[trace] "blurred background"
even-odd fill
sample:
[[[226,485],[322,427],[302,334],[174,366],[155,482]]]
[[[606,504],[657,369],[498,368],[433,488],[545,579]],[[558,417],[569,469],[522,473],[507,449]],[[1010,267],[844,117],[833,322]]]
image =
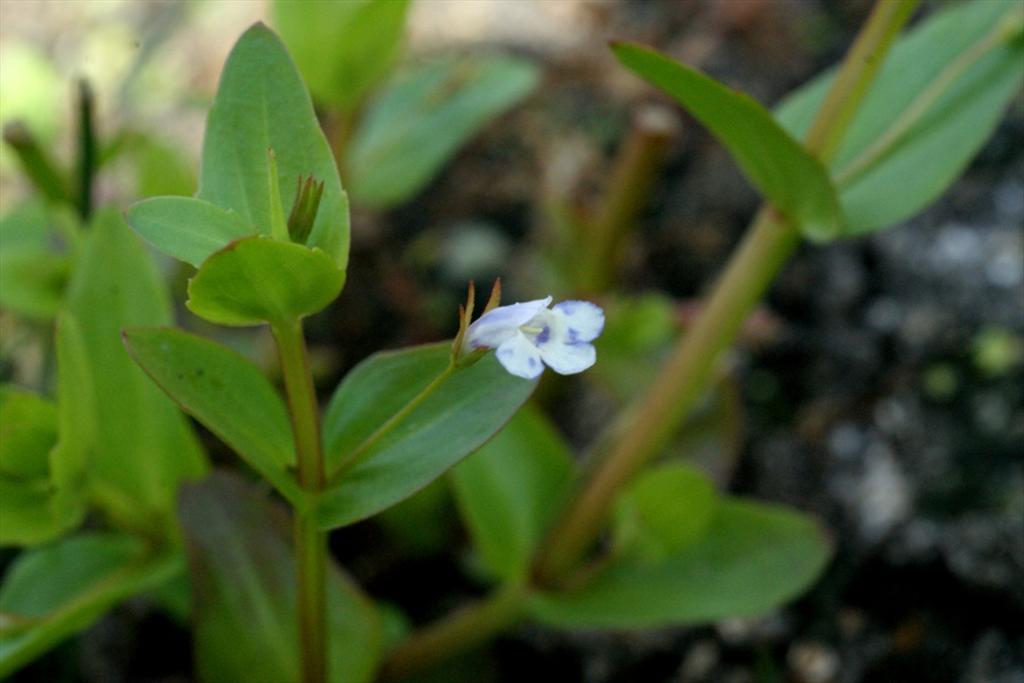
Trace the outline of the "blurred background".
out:
[[[995,134],[959,181],[929,209],[904,225],[860,239],[800,250],[746,329],[721,384],[675,445],[706,465],[724,489],[797,506],[824,519],[838,543],[836,556],[824,579],[800,601],[767,617],[700,628],[637,633],[564,633],[526,625],[502,638],[471,680],[515,681],[542,671],[559,681],[801,681],[947,681],[1024,682],[1024,287],[1024,102],[1019,94]],[[352,257],[342,298],[309,323],[319,387],[326,397],[345,371],[373,351],[452,336],[467,280],[503,279],[507,301],[574,292],[559,245],[564,216],[597,214],[632,146],[656,139],[650,179],[632,211],[635,227],[617,250],[614,282],[583,286],[627,322],[603,338],[593,378],[543,385],[540,396],[563,432],[580,448],[651,372],[650,359],[684,328],[760,202],[721,146],[677,108],[616,63],[605,46],[610,38],[641,41],[756,97],[768,106],[842,56],[871,6],[865,1],[703,0],[699,1],[419,0],[410,8],[397,74],[448,54],[472,61],[501,54],[532,66],[531,83],[471,131],[418,188],[393,201],[360,184],[358,130],[342,175],[353,201]],[[225,57],[237,37],[254,21],[279,22],[269,3],[242,1],[171,2],[3,0],[0,4],[0,122],[19,120],[65,165],[72,163],[76,80],[86,78],[93,88],[100,145],[118,149],[99,177],[96,202],[126,205],[145,195],[194,192],[204,121]],[[376,598],[401,604],[413,622],[428,621],[481,590],[466,567],[465,539],[444,486],[437,486],[374,520],[332,534],[334,552]],[[83,636],[13,677],[17,681],[190,681],[188,634],[142,599],[121,606]],[[44,363],[30,329],[7,310],[0,317],[0,377],[30,385]],[[182,310],[181,323],[244,349],[272,368],[275,360],[265,332],[213,330]],[[30,192],[6,144],[0,160],[0,213],[6,214]],[[353,122],[379,101],[372,92],[343,114],[324,108],[324,126],[340,148]],[[163,260],[180,306],[188,272]],[[207,434],[211,454],[221,464],[234,464],[234,456]],[[317,55],[317,42],[291,48]],[[924,3],[925,15],[944,3]]]

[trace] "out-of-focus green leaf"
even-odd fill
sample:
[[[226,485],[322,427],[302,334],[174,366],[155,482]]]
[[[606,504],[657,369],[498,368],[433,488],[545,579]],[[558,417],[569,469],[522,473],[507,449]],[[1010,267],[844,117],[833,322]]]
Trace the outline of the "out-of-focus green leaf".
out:
[[[260,236],[255,236],[233,242],[206,260],[189,283],[187,305],[190,310],[211,322],[235,326],[257,325],[262,323],[285,324],[320,311],[336,297],[343,287],[346,273],[324,251]]]
[[[655,51],[636,44],[618,43],[612,49],[621,63],[677,100],[727,148],[750,182],[775,206],[798,225],[806,236],[818,240],[834,238],[844,233],[844,221],[834,188],[824,167],[776,122],[765,108],[748,96],[727,87],[696,70],[671,60]]]
[[[95,387],[86,346],[79,323],[71,314],[65,312],[58,316],[55,342],[58,374],[57,402],[58,422],[58,441],[50,456],[51,473],[55,486],[75,492],[85,484],[85,472],[89,459],[97,447],[98,425],[95,401]]]
[[[203,482],[188,485],[182,493],[180,515],[186,537],[194,596],[194,642],[197,671],[202,681],[261,683],[298,683],[300,679],[296,603],[296,575],[288,516],[252,487],[226,473],[216,473]],[[358,683],[372,679],[381,648],[381,624],[373,605],[333,563],[328,568],[327,595],[328,614],[329,680],[333,683]]]
[[[139,593],[154,589],[183,571],[184,563],[180,555],[155,556],[149,553],[139,539],[127,535],[110,533],[92,533],[71,537],[50,545],[27,551],[18,557],[6,572],[0,591],[0,678],[8,676],[66,638],[88,627],[106,611],[121,601]]]
[[[59,320],[56,338],[58,373],[58,406],[29,393],[5,388],[0,391],[0,545],[30,545],[49,541],[77,525],[84,514],[86,456],[95,443],[96,428],[89,375],[80,335],[74,322],[66,313]]]
[[[328,472],[336,472],[347,459],[359,454],[354,464],[338,476],[322,497],[319,506],[322,527],[333,528],[352,523],[387,508],[427,485],[494,435],[530,395],[537,384],[508,374],[490,354],[470,367],[456,370],[430,395],[402,417],[400,411],[443,373],[449,364],[449,344],[443,343],[375,354],[351,371],[335,391],[323,419],[323,438]],[[380,438],[368,438],[396,416],[400,416]]]
[[[95,406],[98,428],[96,447],[89,464],[90,484],[95,497],[116,522],[156,530],[171,522],[176,491],[182,480],[200,476],[206,469],[205,457],[193,432],[177,408],[130,359],[120,339],[123,327],[170,324],[171,317],[169,300],[150,257],[117,210],[103,209],[97,213],[72,277],[68,297],[68,309],[77,322],[94,389],[89,403]]]
[[[830,555],[830,546],[818,524],[806,516],[783,508],[737,500],[721,501],[701,538],[658,563],[626,554],[579,590],[560,593],[539,593],[532,596],[531,611],[538,620],[555,626],[573,628],[648,628],[708,622],[725,618],[762,614],[799,595],[820,575]]]
[[[18,478],[29,479],[48,476],[47,454],[57,439],[57,410],[54,404],[30,392],[4,386],[0,391],[0,475]]]
[[[343,2],[320,0],[297,2],[289,0],[275,0],[272,7],[276,25],[317,101],[345,111],[354,109],[371,88],[390,72],[399,54],[409,0],[350,0]]]
[[[533,551],[558,508],[572,474],[572,458],[570,450],[556,430],[535,410],[524,408],[487,444],[452,470],[451,478],[459,508],[488,571],[497,579],[510,580],[525,577]]]
[[[620,494],[615,503],[614,520],[616,543],[619,551],[635,555],[638,561],[660,561],[672,556],[700,538],[706,532],[717,505],[717,497],[712,482],[697,469],[680,463],[673,463],[658,466],[643,472]]]
[[[492,56],[444,59],[418,67],[400,76],[374,101],[353,137],[345,162],[349,185],[355,201],[368,206],[385,208],[409,199],[424,187],[457,149],[486,123],[525,97],[535,86],[538,79],[536,69],[529,63],[508,57]]]
[[[983,2],[964,2],[939,11],[895,44],[852,124],[831,166],[851,235],[871,232],[912,216],[940,195],[956,179],[991,134],[1011,98],[1020,91],[1024,76],[1024,9],[1016,0],[987,0]],[[806,132],[835,75],[831,71],[789,95],[777,110],[778,119],[795,136]]]
[[[50,225],[45,206],[42,202],[29,202],[16,208],[0,220],[0,307],[33,319],[47,320],[53,317],[61,305],[70,267],[68,255],[55,251],[55,237]]]
[[[130,144],[130,155],[135,163],[136,173],[136,196],[145,197],[168,196],[189,196],[195,191],[196,181],[192,165],[178,150],[163,144],[150,136],[136,134]]]
[[[66,256],[46,251],[25,251],[3,250],[0,255],[0,306],[30,318],[44,320],[52,318],[60,308],[69,273],[69,261]]]
[[[393,506],[383,511],[373,519],[391,543],[398,547],[404,556],[413,557],[441,554],[453,543],[453,532],[459,527],[445,480],[439,478],[417,492]]]
[[[132,205],[125,213],[129,224],[139,235],[162,252],[198,267],[212,254],[228,245],[231,241],[255,234],[255,230],[238,214],[231,210],[226,210],[208,202],[190,197],[175,197],[167,196],[147,199]]]
[[[60,524],[53,514],[48,455],[57,438],[57,411],[53,404],[31,393],[5,388],[0,393],[0,545],[21,545],[38,543],[49,539],[60,530]]]
[[[135,328],[124,331],[125,343],[132,357],[172,399],[230,446],[294,504],[301,499],[302,493],[288,468],[295,465],[293,438],[288,412],[280,396],[255,364],[226,347],[173,328]]]
[[[348,260],[349,237],[348,205],[331,151],[317,121],[309,96],[298,72],[279,39],[264,24],[255,24],[239,39],[228,58],[213,105],[207,120],[198,197],[223,208],[233,210],[261,234],[271,234],[271,202],[268,150],[274,150],[279,181],[278,194],[285,216],[289,212],[300,176],[313,176],[326,185],[308,245],[321,248],[344,271]]]
[[[83,445],[74,441],[77,434],[66,427],[67,401],[60,410],[51,403],[31,393],[5,388],[0,393],[0,545],[34,545],[51,540],[78,524],[84,512],[81,483],[83,464],[81,449]],[[58,427],[65,434],[58,437]],[[62,373],[62,385],[67,373]]]

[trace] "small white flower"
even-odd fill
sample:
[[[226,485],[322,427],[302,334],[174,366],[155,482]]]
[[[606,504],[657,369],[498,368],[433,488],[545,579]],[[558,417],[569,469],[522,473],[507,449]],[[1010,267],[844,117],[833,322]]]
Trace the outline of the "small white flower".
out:
[[[470,326],[463,347],[468,351],[484,348],[495,348],[497,358],[510,374],[529,379],[537,378],[542,372],[545,364],[556,372],[565,375],[579,373],[593,365],[597,354],[591,342],[598,337],[604,327],[604,314],[601,308],[587,301],[564,301],[549,309],[552,297],[499,307],[483,315]]]

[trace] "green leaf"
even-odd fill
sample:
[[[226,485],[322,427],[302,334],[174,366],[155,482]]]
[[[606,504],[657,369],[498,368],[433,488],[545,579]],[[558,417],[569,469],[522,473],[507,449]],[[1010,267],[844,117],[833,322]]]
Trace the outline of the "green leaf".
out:
[[[738,500],[720,502],[703,537],[660,563],[624,555],[581,589],[572,592],[535,594],[530,604],[534,617],[550,625],[571,628],[647,628],[704,623],[731,617],[760,615],[796,597],[814,582],[826,565],[831,549],[820,527],[810,518],[784,508]]]
[[[110,533],[91,533],[68,538],[54,544],[27,551],[20,555],[9,568],[0,587],[0,614],[3,618],[0,630],[0,679],[8,676],[66,638],[88,627],[110,608],[133,595],[154,589],[183,571],[184,563],[181,555],[155,556],[148,553],[140,539],[125,535]]]
[[[323,435],[328,473],[335,473],[346,460],[358,452],[359,460],[333,481],[320,500],[321,525],[326,528],[339,527],[373,515],[421,489],[493,436],[511,417],[534,390],[537,383],[512,376],[489,354],[471,367],[455,370],[427,397],[402,417],[400,411],[448,369],[450,348],[447,342],[391,352],[379,353],[362,362],[346,376],[333,395],[323,420]],[[398,415],[388,432],[370,441],[371,435]]]
[[[171,317],[169,300],[149,255],[118,212],[106,208],[96,214],[70,284],[68,308],[80,327],[83,354],[87,358],[94,388],[89,403],[95,406],[98,428],[96,444],[89,466],[91,487],[95,496],[117,523],[154,530],[171,523],[176,489],[182,480],[200,476],[206,469],[205,456],[187,421],[170,400],[132,363],[121,342],[121,329],[128,326],[170,324]]]
[[[68,255],[53,251],[54,232],[51,228],[45,205],[41,202],[32,201],[16,208],[0,220],[0,306],[28,318],[39,320],[50,320],[61,306],[70,268]]]
[[[135,196],[152,197],[167,195],[190,196],[195,190],[196,183],[194,167],[185,155],[185,150],[167,145],[151,136],[140,134],[133,134],[128,144],[128,152],[134,162],[137,176]]]
[[[713,517],[717,506],[717,497],[712,483],[702,472],[685,464],[671,463],[643,471],[617,498],[614,511],[615,540],[620,552],[633,554],[639,562],[656,562],[672,556],[702,537]]]
[[[233,242],[207,259],[189,282],[187,306],[192,312],[214,323],[236,326],[256,325],[268,322],[273,325],[284,325],[321,310],[337,297],[344,284],[345,273],[324,251],[260,236],[255,236]]]
[[[571,479],[573,464],[571,451],[553,426],[536,410],[525,407],[487,444],[452,470],[451,478],[460,512],[489,572],[499,580],[511,580],[525,577],[533,551],[545,532]]]
[[[228,245],[231,241],[255,234],[255,229],[234,211],[224,209],[205,201],[188,197],[168,197],[146,199],[131,206],[126,212],[126,218],[130,226],[149,243],[164,253],[198,267],[204,261],[212,254]]]
[[[534,88],[538,80],[536,69],[529,63],[508,57],[490,56],[459,59],[444,59],[420,66],[398,77],[373,103],[354,135],[345,161],[351,191],[356,202],[369,206],[383,208],[401,203],[419,192],[458,149],[490,120],[519,102]]]
[[[98,431],[98,419],[94,403],[95,387],[86,346],[80,325],[70,313],[64,312],[58,316],[55,336],[58,382],[57,395],[58,441],[50,454],[50,466],[53,482],[59,491],[65,490],[76,496],[86,484],[86,470],[89,459],[97,447]]]
[[[0,475],[22,479],[46,477],[49,471],[47,455],[57,438],[57,410],[53,403],[30,392],[4,386],[0,392]]]
[[[875,231],[912,216],[938,197],[957,177],[990,136],[1010,100],[1020,91],[1024,76],[1024,14],[1018,1],[991,0],[984,2],[964,2],[937,12],[895,45],[849,129],[831,166],[851,235]],[[835,74],[830,71],[788,96],[777,110],[778,119],[793,135],[803,135],[820,106]]]
[[[390,72],[399,54],[409,4],[408,0],[351,0],[347,2],[295,2],[288,0],[275,0],[272,7],[276,25],[308,84],[316,101],[344,111],[352,111],[369,91]]]
[[[255,364],[224,346],[174,328],[135,328],[124,331],[124,340],[130,354],[155,382],[186,412],[194,417],[224,441],[294,504],[300,504],[303,494],[288,468],[295,465],[293,436],[287,409],[278,393]]]
[[[322,248],[343,271],[347,263],[349,244],[348,204],[330,148],[319,126],[308,94],[299,74],[279,39],[264,24],[255,24],[239,39],[228,58],[212,108],[207,119],[198,197],[227,210],[233,210],[261,234],[271,234],[272,219],[268,159],[268,150],[274,150],[279,179],[279,200],[286,216],[289,212],[300,177],[310,175],[325,183],[324,195],[307,245]]]
[[[31,393],[5,388],[0,394],[0,545],[33,545],[51,540],[78,523],[82,514],[80,498],[70,501],[66,485],[59,486],[53,471],[53,452],[58,439],[58,411],[52,403]]]
[[[226,473],[216,473],[203,482],[187,486],[182,494],[180,515],[187,542],[195,608],[193,617],[196,666],[201,680],[212,681],[266,683],[296,683],[300,681],[296,604],[296,571],[287,514],[251,486]],[[356,683],[372,680],[381,648],[381,624],[373,605],[332,562],[328,568],[327,595],[329,630],[329,680],[333,683]]]
[[[85,512],[85,471],[87,454],[95,445],[96,426],[91,382],[80,334],[70,315],[62,314],[58,322],[56,337],[58,377],[58,406],[29,393],[6,389],[0,392],[0,545],[33,545],[51,540],[79,524]]]
[[[844,221],[833,186],[823,166],[777,123],[766,109],[749,96],[731,89],[692,68],[673,61],[651,49],[636,44],[618,43],[612,49],[621,63],[674,98],[727,148],[750,182],[775,206],[798,225],[805,235],[816,240],[830,239],[844,233]]]

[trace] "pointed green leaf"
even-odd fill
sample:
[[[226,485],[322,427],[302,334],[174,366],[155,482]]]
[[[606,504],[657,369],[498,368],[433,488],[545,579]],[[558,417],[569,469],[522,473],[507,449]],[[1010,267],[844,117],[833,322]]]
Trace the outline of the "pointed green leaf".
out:
[[[345,161],[350,187],[354,200],[365,205],[384,208],[401,203],[419,192],[457,150],[489,121],[525,97],[538,82],[536,70],[530,63],[508,57],[492,56],[460,59],[444,59],[420,66],[398,77],[372,104],[354,135]]]
[[[280,40],[264,24],[256,24],[243,34],[228,57],[207,123],[204,141],[198,197],[227,210],[233,210],[261,234],[271,234],[271,200],[269,192],[268,150],[274,151],[279,177],[279,199],[285,214],[289,212],[300,176],[312,176],[325,183],[324,197],[307,245],[322,248],[343,271],[347,263],[349,243],[348,205],[330,148],[319,126],[305,85]]]
[[[368,91],[389,73],[399,55],[407,12],[410,4],[408,0],[350,0],[346,2],[294,2],[290,0],[275,0],[272,7],[276,25],[317,101],[344,111],[351,111],[359,104]]]
[[[957,177],[990,136],[1011,99],[1020,92],[1024,77],[1024,10],[1017,0],[988,0],[984,2],[963,2],[939,11],[894,45],[831,165],[852,235],[875,231],[912,216],[938,197]],[[820,106],[835,74],[830,71],[790,95],[777,109],[778,120],[795,135],[802,135]]]
[[[0,586],[0,609],[4,622],[0,627],[0,678],[5,678],[66,638],[88,627],[114,605],[134,595],[156,588],[183,571],[184,563],[181,555],[151,556],[138,538],[115,533],[90,533],[68,538],[53,544],[24,552],[9,567]]]
[[[827,564],[831,548],[819,526],[811,518],[783,508],[739,500],[721,502],[701,539],[660,562],[625,555],[579,590],[560,593],[537,593],[530,602],[533,615],[544,623],[567,628],[647,628],[704,623],[731,617],[760,615],[797,596],[811,585]]]
[[[201,483],[187,485],[182,494],[180,513],[187,544],[194,597],[194,641],[196,666],[201,681],[250,681],[254,683],[300,683],[296,603],[296,574],[290,527],[285,511],[274,505],[254,487],[229,474],[220,471]],[[327,594],[328,616],[328,680],[332,683],[358,683],[372,679],[381,648],[381,623],[373,605],[332,562],[328,568]]]
[[[126,218],[130,226],[149,243],[164,253],[197,267],[213,253],[225,247],[231,241],[255,234],[256,230],[235,212],[195,198],[166,196],[147,199],[132,205],[126,212]]]
[[[320,311],[336,298],[344,285],[345,273],[324,251],[288,242],[277,241],[263,236],[256,236],[235,241],[207,259],[189,282],[187,307],[194,313],[214,323],[236,326],[256,325],[264,323],[285,324]]]
[[[458,369],[440,383],[434,392],[403,415],[403,409],[444,372],[449,364],[450,344],[442,343],[373,355],[350,372],[335,391],[323,420],[324,449],[328,472],[333,473],[357,452],[358,462],[340,474],[320,499],[321,526],[331,528],[350,524],[385,509],[427,485],[493,436],[528,398],[537,383],[509,375],[490,354],[468,368]],[[368,438],[395,417],[388,431],[377,439]]]
[[[78,324],[94,390],[89,403],[95,406],[98,426],[97,443],[89,464],[90,484],[97,499],[118,522],[153,529],[171,522],[176,489],[182,480],[200,476],[207,469],[203,452],[185,418],[171,402],[130,359],[121,342],[122,327],[171,323],[170,303],[152,262],[138,237],[131,232],[120,213],[106,208],[96,214],[69,287],[69,310]]]
[[[571,479],[573,464],[571,452],[563,439],[549,422],[536,410],[526,407],[519,412],[494,438],[452,470],[451,478],[460,512],[489,572],[497,579],[509,580],[523,577],[528,569],[532,553],[545,532]]]
[[[222,439],[295,505],[299,503],[303,494],[288,468],[295,465],[293,437],[288,412],[280,396],[255,364],[224,346],[173,328],[134,328],[125,331],[124,340],[130,354],[158,385],[187,412]]]
[[[731,89],[692,68],[676,62],[648,48],[636,44],[618,43],[612,49],[621,63],[677,100],[727,148],[750,182],[775,206],[798,225],[806,236],[819,241],[836,237],[844,232],[844,221],[833,186],[824,167],[776,122],[765,108],[749,96]]]

